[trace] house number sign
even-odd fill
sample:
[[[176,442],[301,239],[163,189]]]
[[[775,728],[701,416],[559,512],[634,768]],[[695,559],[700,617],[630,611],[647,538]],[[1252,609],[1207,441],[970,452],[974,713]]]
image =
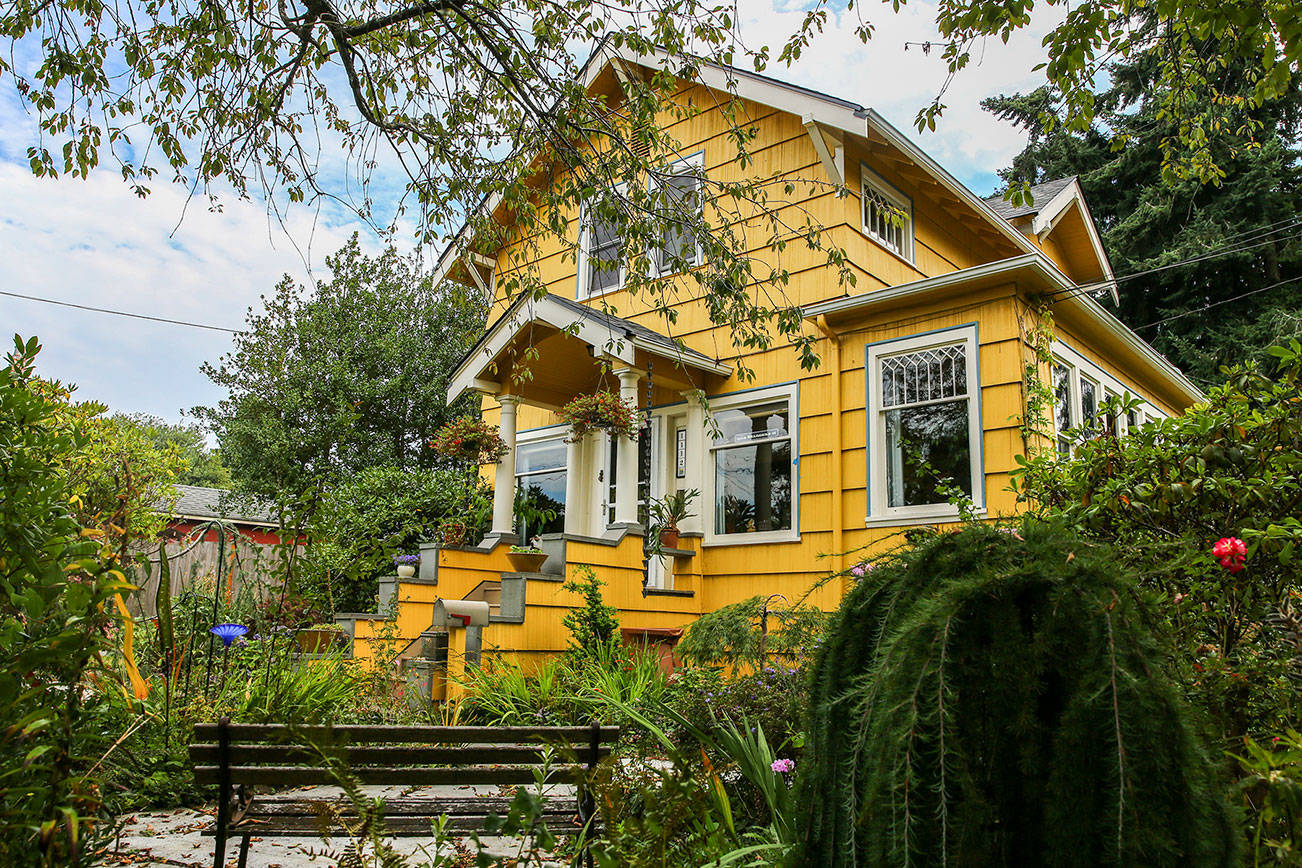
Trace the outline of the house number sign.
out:
[[[678,428],[676,431],[676,466],[675,475],[677,479],[684,479],[686,475],[687,435],[687,428]]]

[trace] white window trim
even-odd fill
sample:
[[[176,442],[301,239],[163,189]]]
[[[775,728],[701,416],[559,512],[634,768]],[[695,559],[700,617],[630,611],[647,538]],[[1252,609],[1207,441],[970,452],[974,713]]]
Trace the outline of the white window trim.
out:
[[[583,300],[610,295],[623,290],[628,268],[628,261],[621,260],[618,272],[618,281],[615,286],[600,292],[591,292],[588,268],[588,248],[590,232],[589,213],[589,204],[584,200],[580,209],[580,224],[578,254],[576,258],[576,300]],[[626,188],[622,184],[615,188],[618,195]]]
[[[671,176],[694,175],[698,179],[702,210],[704,206],[705,179],[704,164],[704,150],[673,161],[662,167],[661,174]],[[661,268],[661,258],[662,248],[657,246],[653,256],[649,257],[652,277],[668,276],[682,272]],[[699,239],[695,246],[695,255],[689,268],[699,267],[703,260],[703,251]]]
[[[709,426],[702,433],[703,457],[702,512],[705,535],[702,545],[711,546],[797,542],[800,538],[799,390],[797,381],[768,387],[746,390],[722,396],[709,396],[708,411],[711,416],[718,411],[783,400],[787,400],[792,468],[792,516],[790,529],[748,533],[716,534],[715,495],[716,466],[714,456],[717,448]],[[718,443],[720,449],[731,444]]]
[[[1084,423],[1081,386],[1082,378],[1095,384],[1096,406],[1095,410],[1097,422],[1102,420],[1099,407],[1107,396],[1117,395],[1127,398],[1136,398],[1141,402],[1135,413],[1139,424],[1167,417],[1147,397],[1122,382],[1060,340],[1055,340],[1050,347],[1056,363],[1064,364],[1069,371],[1070,395],[1072,406],[1073,430],[1079,431]],[[1121,436],[1129,432],[1129,424],[1125,413],[1118,413],[1117,434]],[[1055,439],[1065,434],[1058,428],[1056,412],[1052,415]]]
[[[866,165],[860,163],[861,184],[859,209],[862,233],[883,249],[911,265],[916,264],[913,202],[911,198],[896,188]],[[865,217],[867,192],[869,188],[907,214],[902,230],[903,249],[897,251],[891,247],[887,239],[883,238],[870,228]]]
[[[978,330],[976,323],[914,336],[867,344],[865,354],[868,399],[866,403],[868,498],[869,513],[865,520],[866,526],[895,525],[955,520],[960,516],[958,506],[949,503],[894,507],[887,507],[885,464],[878,468],[875,456],[886,455],[885,429],[879,360],[884,357],[941,346],[963,343],[967,367],[969,443],[972,476],[971,481],[973,507],[980,515],[985,509],[985,483]]]

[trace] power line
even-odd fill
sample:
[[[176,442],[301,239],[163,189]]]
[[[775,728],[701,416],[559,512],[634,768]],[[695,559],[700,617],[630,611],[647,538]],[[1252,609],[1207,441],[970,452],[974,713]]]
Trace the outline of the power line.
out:
[[[1201,313],[1217,306],[1235,301],[1291,283],[1302,280],[1302,274],[1294,277],[1285,279],[1270,285],[1252,290],[1233,297],[1210,303],[1200,308],[1183,312],[1143,325],[1136,327],[1136,330],[1145,329],[1195,314]]]
[[[1302,218],[1291,223],[1272,230],[1257,230],[1258,236],[1220,247],[1196,256],[1141,271],[1119,276],[1110,281],[1101,281],[1093,284],[1075,285],[1056,291],[1050,295],[1062,294],[1068,297],[1076,297],[1081,294],[1104,288],[1111,284],[1119,283],[1182,266],[1243,252],[1263,246],[1286,240],[1298,234],[1281,237],[1266,237],[1262,240],[1256,240],[1263,235],[1274,236],[1302,225]]]
[[[26,300],[83,310],[176,325],[235,334],[242,333],[237,330],[220,326],[178,320],[79,304],[47,298],[0,290],[0,295]]]

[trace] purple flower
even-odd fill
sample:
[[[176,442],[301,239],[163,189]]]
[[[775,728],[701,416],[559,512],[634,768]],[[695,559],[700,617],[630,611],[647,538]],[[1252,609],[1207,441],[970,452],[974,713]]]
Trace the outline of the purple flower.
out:
[[[395,556],[394,561],[395,565],[407,565],[416,566],[420,564],[421,560],[421,556],[418,554],[413,555],[409,554]]]
[[[794,760],[787,758],[781,758],[774,761],[771,766],[772,771],[782,774],[790,773],[794,771],[795,765]]]

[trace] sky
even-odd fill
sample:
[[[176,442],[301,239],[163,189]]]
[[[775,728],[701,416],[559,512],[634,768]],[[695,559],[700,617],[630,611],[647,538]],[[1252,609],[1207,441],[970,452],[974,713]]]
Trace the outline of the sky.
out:
[[[367,227],[340,210],[298,206],[275,216],[263,202],[224,197],[219,210],[160,179],[148,197],[139,199],[111,168],[98,169],[85,178],[37,179],[27,167],[27,148],[36,141],[36,126],[5,79],[0,79],[0,290],[234,329],[241,327],[247,311],[286,274],[303,284],[324,275],[324,259],[357,231],[370,249],[379,243]],[[1032,68],[1043,58],[1039,42],[1057,14],[1052,9],[1005,45],[996,40],[975,49],[973,64],[952,82],[945,93],[946,112],[934,133],[917,134],[911,121],[945,83],[946,70],[937,50],[928,55],[914,44],[936,39],[933,3],[915,2],[894,13],[889,4],[867,5],[877,30],[866,46],[853,35],[854,20],[834,18],[809,51],[792,67],[770,66],[768,74],[875,108],[971,189],[986,196],[996,188],[996,173],[1024,146],[1023,134],[983,113],[978,104],[985,96],[1031,90],[1044,81]],[[77,385],[77,397],[102,401],[117,411],[146,413],[175,421],[190,407],[213,404],[224,396],[199,370],[204,361],[215,362],[232,346],[230,333],[124,318],[0,296],[0,338],[8,349],[13,334],[38,335],[43,346],[37,369],[42,375]],[[740,0],[738,22],[746,44],[779,46],[804,16],[798,4],[771,0]]]

